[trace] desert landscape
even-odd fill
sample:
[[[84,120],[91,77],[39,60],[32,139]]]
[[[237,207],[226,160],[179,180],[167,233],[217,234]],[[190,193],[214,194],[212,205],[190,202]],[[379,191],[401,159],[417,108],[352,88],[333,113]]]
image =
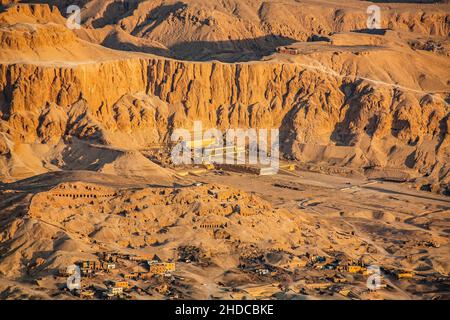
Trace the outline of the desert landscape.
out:
[[[448,300],[450,296],[450,39],[450,3],[446,1],[229,0],[213,1],[191,0],[48,0],[36,1],[0,0],[0,299],[63,300],[244,300],[349,300]],[[228,129],[278,130],[277,169],[261,163],[220,163],[224,156],[248,156],[253,150],[249,140],[241,147],[220,145]],[[174,159],[174,147],[181,144],[193,158],[201,151],[199,161],[178,164]],[[173,139],[180,128],[193,137],[192,141]],[[203,133],[213,129],[225,134],[210,140]],[[379,8],[379,17],[372,18],[369,8]],[[202,123],[200,135],[195,133],[196,124]]]

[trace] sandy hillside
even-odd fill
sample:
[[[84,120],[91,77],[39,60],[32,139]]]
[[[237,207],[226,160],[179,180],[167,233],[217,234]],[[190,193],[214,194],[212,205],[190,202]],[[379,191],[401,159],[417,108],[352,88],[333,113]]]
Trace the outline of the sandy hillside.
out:
[[[331,295],[336,299],[346,298],[341,291],[349,288],[361,299],[446,297],[447,279],[449,273],[448,252],[448,224],[445,217],[449,214],[448,199],[405,190],[391,183],[364,187],[364,181],[300,172],[265,178],[248,175],[210,173],[199,178],[203,183],[194,185],[188,177],[183,184],[168,184],[150,187],[141,180],[84,171],[48,174],[2,186],[1,277],[0,287],[5,297],[24,296],[38,298],[33,292],[39,287],[41,292],[64,299],[72,296],[60,291],[66,279],[57,275],[60,269],[83,260],[97,260],[104,251],[139,257],[137,261],[124,258],[117,263],[118,270],[83,280],[86,286],[99,286],[128,272],[147,272],[142,262],[156,254],[164,261],[174,261],[178,265],[172,281],[166,282],[170,289],[165,295],[186,298],[252,298],[291,295],[299,297]],[[366,276],[336,270],[333,262],[343,266],[361,263],[382,266],[388,289],[371,293],[365,289]],[[154,293],[140,298],[160,298],[158,277],[149,282],[136,279],[133,284]],[[395,275],[400,272],[415,274],[413,279],[397,279]],[[257,270],[271,270],[267,275]],[[355,186],[349,190],[348,181]],[[10,279],[18,279],[11,285]]]

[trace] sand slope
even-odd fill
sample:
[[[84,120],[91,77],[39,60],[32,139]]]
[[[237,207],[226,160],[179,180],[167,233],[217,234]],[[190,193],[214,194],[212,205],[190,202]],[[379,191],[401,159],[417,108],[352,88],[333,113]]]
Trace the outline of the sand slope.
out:
[[[150,180],[160,183],[166,182],[174,178],[174,174],[167,169],[165,169],[155,164],[138,152],[125,152],[110,163],[106,163],[99,168],[99,172],[113,175],[129,177],[138,177],[147,178]]]

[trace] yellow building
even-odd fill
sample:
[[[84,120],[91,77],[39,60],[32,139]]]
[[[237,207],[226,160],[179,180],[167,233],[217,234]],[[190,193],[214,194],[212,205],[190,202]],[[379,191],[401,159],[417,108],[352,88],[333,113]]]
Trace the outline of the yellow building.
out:
[[[114,283],[114,287],[119,288],[125,289],[129,288],[129,283],[126,281],[117,281]]]
[[[112,295],[119,295],[123,294],[123,287],[112,287],[109,289],[109,293]]]
[[[156,274],[160,274],[160,275],[168,273],[175,271],[176,268],[175,263],[155,263],[150,266],[150,273]]]
[[[401,272],[403,273],[398,273],[397,276],[398,279],[402,279],[409,278],[409,279],[414,277],[414,274],[409,272]]]
[[[124,274],[123,277],[126,279],[136,279],[140,276],[139,275],[138,273],[132,273],[128,274]]]
[[[93,292],[95,291],[89,290],[81,290],[80,295],[81,298],[86,299],[91,299],[93,298],[95,293]]]
[[[366,270],[366,268],[356,265],[352,265],[348,266],[348,272],[353,273],[365,272]]]
[[[82,269],[100,270],[103,269],[103,264],[101,262],[95,261],[83,261],[82,264]]]

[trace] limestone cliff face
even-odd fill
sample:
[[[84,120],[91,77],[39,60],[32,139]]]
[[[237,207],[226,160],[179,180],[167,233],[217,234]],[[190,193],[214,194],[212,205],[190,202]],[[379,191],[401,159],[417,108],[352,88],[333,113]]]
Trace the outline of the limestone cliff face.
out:
[[[372,85],[364,82],[356,83],[305,69],[298,65],[267,62],[236,64],[183,62],[159,58],[133,58],[133,59],[64,67],[45,65],[17,64],[0,66],[0,85],[2,112],[2,132],[7,132],[16,141],[31,143],[37,140],[45,142],[59,138],[68,133],[84,138],[120,143],[119,139],[109,139],[114,132],[132,135],[144,129],[139,140],[140,147],[166,139],[171,130],[180,127],[190,129],[194,120],[202,120],[205,128],[212,127],[227,128],[238,127],[281,128],[284,152],[291,153],[295,143],[307,144],[353,146],[368,152],[359,163],[387,166],[391,155],[403,154],[395,158],[399,167],[409,167],[430,172],[442,156],[448,156],[448,110],[445,103],[430,96],[420,96],[387,88],[374,89]]]
[[[160,59],[144,59],[140,58],[94,64],[84,64],[73,67],[42,66],[25,64],[0,65],[0,85],[3,125],[10,127],[11,135],[24,142],[31,142],[38,138],[43,138],[42,123],[49,120],[48,103],[54,103],[70,113],[78,114],[78,117],[70,117],[75,122],[88,118],[93,123],[98,120],[98,126],[115,130],[129,131],[137,127],[154,126],[155,123],[166,123],[165,131],[182,126],[187,127],[195,120],[202,120],[205,126],[226,128],[230,126],[239,127],[279,127],[300,89],[301,69],[294,66],[260,63],[251,64],[191,63]],[[172,107],[158,107],[158,111],[140,106],[139,103],[145,106],[155,105],[154,101],[137,98],[138,102],[124,103],[122,96],[142,93],[160,98],[159,105],[167,104]],[[79,112],[80,100],[85,102],[85,111]]]
[[[257,122],[257,118],[249,119],[219,116],[220,114],[241,112],[242,115],[248,114],[250,105],[255,117],[262,117],[264,108],[276,114],[282,113],[283,105],[292,103],[297,93],[304,88],[298,87],[302,81],[321,81],[310,74],[309,79],[301,74],[305,71],[293,65],[280,65],[272,63],[234,64],[208,63],[193,63],[154,58],[156,59],[134,59],[95,64],[82,64],[75,67],[63,67],[16,64],[12,65],[0,65],[3,119],[8,119],[15,114],[27,112],[38,113],[44,108],[47,102],[52,102],[67,108],[82,98],[86,100],[91,112],[101,113],[106,112],[124,95],[140,92],[155,96],[172,105],[183,104],[184,114],[177,116],[180,120],[186,118],[193,119],[202,119],[214,125],[218,123],[248,126],[252,122]],[[274,116],[271,120],[277,126],[281,119]],[[210,112],[218,109],[218,114]]]
[[[284,154],[306,162],[325,162],[335,165],[351,165],[360,167],[391,167],[411,170],[444,181],[449,180],[449,113],[445,88],[450,80],[443,70],[448,64],[448,51],[444,43],[434,54],[422,48],[418,53],[394,31],[386,36],[363,36],[362,42],[352,41],[358,36],[354,33],[338,35],[332,38],[333,46],[308,44],[300,58],[269,57],[265,60],[245,63],[197,62],[174,60],[156,56],[115,51],[83,41],[57,23],[45,25],[29,20],[36,25],[19,24],[0,29],[0,38],[3,50],[0,54],[0,149],[3,170],[18,145],[41,143],[51,145],[68,136],[126,148],[143,148],[169,140],[171,132],[177,128],[192,129],[193,121],[202,120],[204,128],[279,128],[281,132],[281,146]],[[45,15],[54,16],[53,10],[37,8],[30,12],[30,20]],[[8,11],[1,19],[9,19],[15,15]],[[414,62],[405,70],[404,64],[407,59]]]

